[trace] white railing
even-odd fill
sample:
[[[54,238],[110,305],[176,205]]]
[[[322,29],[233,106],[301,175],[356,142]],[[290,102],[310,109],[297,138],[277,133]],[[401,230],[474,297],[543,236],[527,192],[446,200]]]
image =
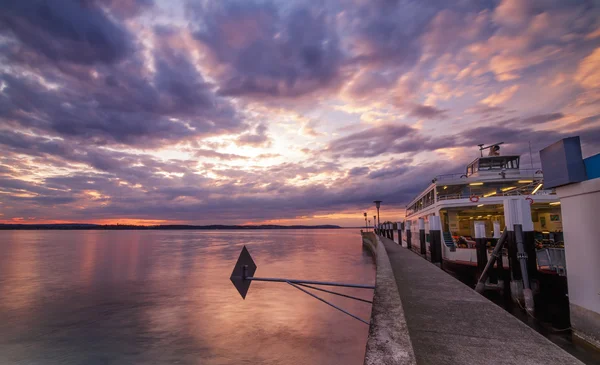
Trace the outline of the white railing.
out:
[[[509,169],[504,171],[508,174],[506,175],[515,176],[518,172],[518,176],[522,177],[526,177],[541,178],[543,175],[541,169]],[[456,173],[452,174],[437,175],[433,180],[440,181],[454,180],[461,179],[470,178],[470,176],[467,176],[466,173]],[[503,170],[481,170],[478,172],[497,172],[499,173]]]
[[[498,193],[488,197],[490,198],[504,196],[528,196],[551,195],[556,195],[555,190],[540,190],[534,194],[530,194],[530,189],[527,190],[516,189],[505,192]],[[459,193],[455,194],[439,195],[438,197],[438,201],[442,201],[460,199],[467,199],[471,197],[471,195],[462,194]],[[480,198],[484,198],[484,196],[477,196]],[[476,193],[472,195],[477,195]]]

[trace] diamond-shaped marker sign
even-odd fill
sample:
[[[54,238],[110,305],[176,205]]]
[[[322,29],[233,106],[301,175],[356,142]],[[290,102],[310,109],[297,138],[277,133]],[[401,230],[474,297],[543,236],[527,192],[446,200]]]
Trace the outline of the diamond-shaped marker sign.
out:
[[[244,266],[247,266],[246,272],[246,276],[250,277],[254,276],[257,267],[248,251],[245,246],[244,246],[236,263],[230,279],[235,287],[238,291],[244,300],[247,293],[252,280],[245,280],[243,277]]]

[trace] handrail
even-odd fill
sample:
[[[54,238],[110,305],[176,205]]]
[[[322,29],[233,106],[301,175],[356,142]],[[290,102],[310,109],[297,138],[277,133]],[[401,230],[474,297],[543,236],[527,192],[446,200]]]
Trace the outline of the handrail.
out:
[[[542,173],[540,169],[507,169],[506,172],[518,172],[521,174],[528,173],[535,177],[542,177]],[[468,178],[464,173],[454,173],[450,174],[444,174],[435,176],[435,180],[439,181],[444,180],[459,179],[463,177]],[[484,172],[493,171],[501,171],[499,170],[480,170]]]

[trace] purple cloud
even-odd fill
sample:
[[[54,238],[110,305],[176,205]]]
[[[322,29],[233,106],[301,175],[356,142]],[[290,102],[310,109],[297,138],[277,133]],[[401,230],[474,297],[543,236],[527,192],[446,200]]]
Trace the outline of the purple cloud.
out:
[[[264,3],[229,1],[225,1],[202,6],[193,6],[191,14],[204,24],[194,35],[199,42],[204,45],[213,59],[214,67],[222,69],[218,74],[220,94],[232,96],[265,96],[294,97],[332,86],[339,78],[343,57],[333,23],[333,19],[320,10],[307,7],[297,7],[285,13],[269,2]]]
[[[30,1],[3,1],[0,17],[0,31],[14,36],[31,52],[39,52],[53,61],[64,61],[82,64],[92,64],[97,62],[112,63],[121,59],[134,48],[131,36],[121,25],[113,21],[93,2],[61,0],[56,1],[32,0]]]
[[[373,183],[388,207],[399,209],[437,174],[462,171],[464,164],[477,155],[476,144],[504,141],[503,152],[517,154],[534,152],[561,138],[580,134],[585,154],[600,152],[598,71],[592,66],[600,53],[599,7],[588,1],[447,2],[438,0],[358,1],[212,1],[169,4],[173,11],[163,11],[164,3],[149,0],[25,1],[0,1],[0,204],[4,220],[20,217],[71,221],[121,218],[213,223],[284,219],[365,209],[374,199]]]

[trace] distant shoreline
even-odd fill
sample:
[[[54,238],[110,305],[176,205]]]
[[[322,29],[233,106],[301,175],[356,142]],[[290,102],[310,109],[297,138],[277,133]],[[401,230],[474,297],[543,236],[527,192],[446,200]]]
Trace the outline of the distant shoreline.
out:
[[[277,225],[157,225],[149,226],[127,225],[110,225],[80,224],[75,223],[73,224],[0,224],[0,230],[258,230],[281,229],[331,229],[352,228],[354,227],[342,227],[335,225],[318,225],[314,226],[296,225],[289,226]]]

